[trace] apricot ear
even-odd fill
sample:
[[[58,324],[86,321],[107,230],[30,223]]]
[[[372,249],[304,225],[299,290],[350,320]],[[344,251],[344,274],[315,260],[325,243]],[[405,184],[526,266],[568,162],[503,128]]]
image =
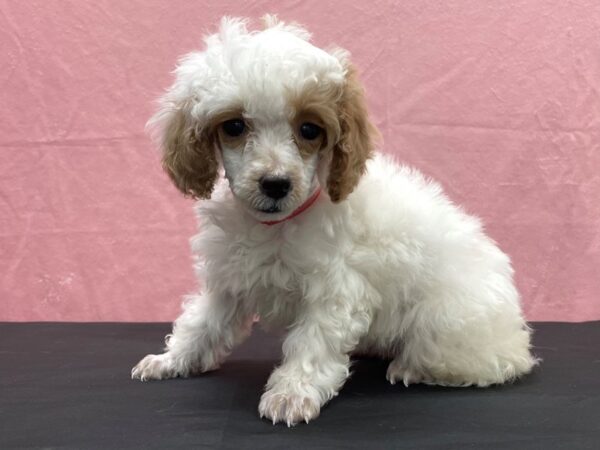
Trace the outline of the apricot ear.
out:
[[[214,145],[214,139],[207,131],[198,133],[187,113],[186,105],[164,107],[149,121],[149,126],[158,128],[157,131],[160,135],[160,145],[163,153],[162,160],[163,167],[177,188],[186,196],[205,199],[210,198],[218,173],[218,165]]]
[[[332,158],[327,183],[328,192],[332,201],[337,203],[343,200],[353,191],[366,168],[366,162],[372,156],[374,148],[374,139],[378,132],[369,120],[363,88],[358,78],[355,68],[350,65],[347,71],[345,83],[339,105],[340,138],[332,149]]]

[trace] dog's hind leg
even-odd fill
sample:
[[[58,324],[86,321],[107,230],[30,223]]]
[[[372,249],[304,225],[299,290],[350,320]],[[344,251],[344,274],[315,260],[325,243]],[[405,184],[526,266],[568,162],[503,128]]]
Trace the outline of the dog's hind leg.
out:
[[[391,361],[388,367],[386,375],[386,379],[393,385],[401,381],[407,388],[410,384],[416,384],[428,381],[424,375],[405,366],[405,363],[399,355]]]
[[[429,301],[425,300],[409,313],[411,321],[402,338],[402,348],[388,368],[387,377],[392,384],[400,380],[406,385],[413,383],[422,383],[449,386],[468,386],[473,385],[481,387],[511,381],[530,371],[538,360],[530,354],[530,331],[517,308],[510,306],[487,308],[478,304],[463,302],[459,305],[452,299]]]
[[[166,352],[158,355],[151,354],[142,359],[131,371],[132,378],[142,380],[163,379],[187,376],[216,369],[234,347],[250,334],[254,312],[248,303],[240,302],[232,296],[222,295],[217,298],[213,295],[190,295],[184,302],[184,311],[174,323],[172,334],[166,337]]]

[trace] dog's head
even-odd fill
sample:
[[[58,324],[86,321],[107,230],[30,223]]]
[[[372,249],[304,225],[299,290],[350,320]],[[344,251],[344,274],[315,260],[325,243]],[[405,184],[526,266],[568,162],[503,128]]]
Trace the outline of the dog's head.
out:
[[[310,44],[308,32],[295,25],[285,24],[268,15],[263,31],[248,32],[244,20],[223,18],[219,32],[206,38],[206,50],[200,53],[191,53],[182,59],[176,71],[176,81],[161,100],[159,112],[148,123],[159,135],[164,167],[175,184],[184,194],[197,198],[209,198],[222,163],[233,194],[259,220],[276,220],[289,214],[306,200],[320,183],[334,203],[345,199],[356,185],[373,150],[373,138],[376,132],[368,119],[362,87],[345,51],[338,49],[326,52]]]

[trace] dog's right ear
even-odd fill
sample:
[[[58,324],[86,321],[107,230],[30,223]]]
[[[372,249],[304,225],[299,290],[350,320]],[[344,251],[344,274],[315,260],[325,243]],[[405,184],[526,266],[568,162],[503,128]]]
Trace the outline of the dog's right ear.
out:
[[[204,199],[210,198],[218,173],[218,163],[215,151],[215,140],[210,130],[195,124],[190,114],[191,106],[188,102],[175,102],[163,99],[160,110],[148,121],[148,126],[157,137],[162,151],[162,163],[163,167],[177,188],[185,195],[193,198]]]

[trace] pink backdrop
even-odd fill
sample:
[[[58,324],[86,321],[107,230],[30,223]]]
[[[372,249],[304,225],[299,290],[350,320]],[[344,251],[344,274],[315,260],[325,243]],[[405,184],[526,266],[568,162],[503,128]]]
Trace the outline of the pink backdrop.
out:
[[[600,2],[593,0],[422,1],[346,1],[342,2],[214,1],[99,0],[93,1],[50,1],[0,2],[0,320],[132,321],[171,320],[179,312],[179,296],[195,288],[187,242],[195,229],[189,200],[182,199],[159,169],[158,157],[143,130],[157,96],[168,86],[177,56],[200,47],[201,37],[223,14],[256,16],[275,11],[284,19],[300,21],[313,31],[316,44],[336,43],[351,50],[365,82],[374,119],[384,135],[386,149],[439,180],[455,200],[483,218],[490,233],[513,258],[527,316],[532,320],[600,320]]]

